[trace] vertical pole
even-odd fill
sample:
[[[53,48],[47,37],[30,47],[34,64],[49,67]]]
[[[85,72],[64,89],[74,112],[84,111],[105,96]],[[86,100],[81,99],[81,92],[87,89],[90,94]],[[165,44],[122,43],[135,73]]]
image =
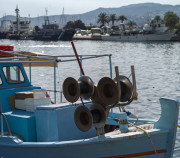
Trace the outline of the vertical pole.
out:
[[[137,91],[136,84],[135,72],[134,65],[131,66],[132,79],[133,83],[133,87],[134,99],[137,100],[138,99],[138,95]]]
[[[4,136],[4,132],[3,123],[3,119],[2,110],[1,101],[1,97],[0,100],[0,109],[1,121],[1,136]]]
[[[117,83],[118,91],[118,98],[120,101],[121,93],[121,87],[119,75],[119,71],[118,66],[115,66],[115,71]]]
[[[31,62],[29,64],[29,73],[30,83],[31,85]],[[29,61],[31,61],[31,57],[30,59],[29,57]]]
[[[80,68],[82,75],[85,75],[83,69],[79,60],[79,58],[75,47],[73,41],[71,41],[71,42],[75,55]]]
[[[71,41],[72,46],[76,57],[76,59],[79,65],[81,73],[83,74],[81,75],[85,75],[85,73],[84,72],[81,64],[79,58],[75,47],[73,41]],[[82,98],[80,96],[81,101],[84,107],[84,104]]]
[[[109,60],[110,72],[110,77],[112,80],[112,68],[111,55],[109,55]],[[110,111],[111,113],[112,115],[113,109],[112,107]]]
[[[82,56],[80,56],[80,63],[82,67]],[[80,69],[80,76],[82,76],[82,73]]]
[[[110,77],[112,80],[112,64],[111,59],[111,55],[109,55],[109,59],[110,71]]]
[[[3,115],[1,115],[1,136],[5,136],[4,135],[3,122]]]
[[[62,104],[62,92],[60,92],[60,100]]]
[[[54,102],[56,105],[56,62],[54,60]]]

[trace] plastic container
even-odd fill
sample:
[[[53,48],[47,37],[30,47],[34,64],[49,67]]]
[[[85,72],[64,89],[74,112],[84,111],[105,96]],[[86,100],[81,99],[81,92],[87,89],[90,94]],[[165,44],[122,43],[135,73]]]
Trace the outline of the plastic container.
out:
[[[0,50],[5,51],[13,51],[14,50],[14,46],[8,45],[0,45]],[[14,57],[14,55],[6,53],[2,52],[4,53],[0,52],[0,57]]]

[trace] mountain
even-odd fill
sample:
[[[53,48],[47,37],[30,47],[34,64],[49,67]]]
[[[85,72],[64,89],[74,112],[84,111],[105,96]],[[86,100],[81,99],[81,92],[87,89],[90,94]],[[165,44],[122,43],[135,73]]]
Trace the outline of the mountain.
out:
[[[51,22],[55,22],[59,24],[64,25],[69,21],[81,20],[87,25],[93,24],[94,25],[98,25],[97,23],[98,15],[102,12],[104,12],[108,14],[108,15],[112,14],[116,14],[117,16],[124,15],[126,16],[128,20],[132,20],[134,21],[140,26],[144,25],[144,23],[148,23],[149,20],[157,15],[161,16],[162,19],[167,11],[172,11],[178,15],[180,18],[180,5],[164,5],[156,3],[141,3],[139,4],[134,4],[117,8],[99,8],[95,10],[81,14],[66,15],[57,15],[49,16],[49,18]],[[37,25],[41,26],[44,22],[44,16],[40,16],[40,17],[31,18],[31,25],[33,26]],[[15,21],[15,16],[8,16],[5,18],[10,20],[14,19]],[[0,20],[2,19],[1,17]]]

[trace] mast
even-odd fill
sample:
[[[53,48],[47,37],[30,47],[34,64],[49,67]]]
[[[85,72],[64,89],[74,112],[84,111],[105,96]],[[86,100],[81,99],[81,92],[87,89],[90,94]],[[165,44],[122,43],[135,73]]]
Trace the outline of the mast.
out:
[[[19,10],[17,5],[15,11],[16,15],[16,19],[17,25],[16,23],[17,27],[16,30],[18,35],[19,33]]]
[[[63,27],[64,25],[64,8],[63,6],[62,15],[60,17],[60,26]]]
[[[46,14],[45,19],[45,25],[49,25],[49,21],[48,14],[47,15],[48,10],[46,8],[45,10]]]

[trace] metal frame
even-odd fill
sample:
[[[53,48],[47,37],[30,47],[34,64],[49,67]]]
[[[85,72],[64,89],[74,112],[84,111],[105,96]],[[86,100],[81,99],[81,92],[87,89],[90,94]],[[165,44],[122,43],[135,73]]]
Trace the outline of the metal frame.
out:
[[[60,92],[61,97],[62,96],[62,92],[56,90],[56,63],[62,62],[66,62],[77,61],[75,57],[75,55],[70,55],[52,56],[47,55],[45,56],[32,56],[28,55],[20,54],[19,53],[15,51],[13,52],[9,52],[0,50],[0,53],[7,53],[13,55],[15,55],[15,57],[12,57],[0,58],[0,63],[29,63],[29,80],[31,84],[32,79],[31,81],[32,64],[35,63],[54,63],[54,92],[54,103],[56,103],[56,93],[59,92]],[[90,59],[104,57],[108,56],[109,58],[110,77],[111,79],[112,77],[112,63],[111,58],[112,54],[104,54],[102,55],[79,55],[81,64],[82,66],[82,61],[88,59]],[[47,61],[45,61],[31,61],[31,59],[43,59]],[[53,59],[53,57],[62,58],[60,59]],[[24,61],[24,59],[29,59],[29,61]],[[70,59],[62,59],[64,58],[72,58]],[[82,74],[80,70],[80,72],[80,77]],[[62,102],[62,98],[60,99]],[[50,60],[48,61],[46,60]]]

